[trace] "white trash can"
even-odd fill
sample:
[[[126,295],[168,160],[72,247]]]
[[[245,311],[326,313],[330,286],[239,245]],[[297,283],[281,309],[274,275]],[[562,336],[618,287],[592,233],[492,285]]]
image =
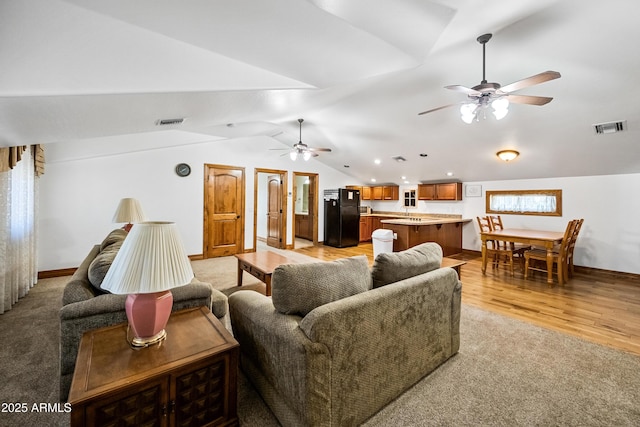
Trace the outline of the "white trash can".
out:
[[[394,234],[392,230],[386,229],[378,229],[372,232],[373,251],[374,261],[378,254],[383,253],[389,253],[393,252],[393,246]]]

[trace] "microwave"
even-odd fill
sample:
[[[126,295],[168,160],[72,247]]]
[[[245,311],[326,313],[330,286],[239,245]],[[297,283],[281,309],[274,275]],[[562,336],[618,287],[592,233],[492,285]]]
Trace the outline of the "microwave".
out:
[[[359,209],[360,209],[360,214],[371,214],[372,212],[372,210],[370,206],[365,206],[361,205]]]

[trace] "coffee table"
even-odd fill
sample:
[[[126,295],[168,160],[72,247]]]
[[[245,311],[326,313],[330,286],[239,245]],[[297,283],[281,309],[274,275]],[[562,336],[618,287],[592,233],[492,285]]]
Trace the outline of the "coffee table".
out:
[[[461,266],[466,264],[468,262],[447,257],[443,257],[442,260],[441,264],[441,268],[444,267],[450,267],[454,269],[458,274],[459,278],[461,278],[461,273],[460,268]]]
[[[242,287],[243,275],[244,270],[266,284],[266,295],[271,296],[271,277],[274,269],[278,266],[284,264],[290,264],[297,263],[295,260],[271,251],[256,252],[241,254],[234,254],[238,261],[238,266],[237,285]]]

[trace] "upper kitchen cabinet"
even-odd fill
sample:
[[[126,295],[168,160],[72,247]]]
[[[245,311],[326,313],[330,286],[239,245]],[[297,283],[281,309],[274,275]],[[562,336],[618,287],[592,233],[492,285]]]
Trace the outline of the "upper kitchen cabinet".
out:
[[[458,182],[453,182],[449,183],[420,184],[418,184],[418,200],[449,200],[451,201],[462,200],[462,183]]]
[[[399,200],[399,186],[395,185],[375,186],[362,186],[350,185],[345,188],[351,189],[355,189],[360,190],[360,200]]]

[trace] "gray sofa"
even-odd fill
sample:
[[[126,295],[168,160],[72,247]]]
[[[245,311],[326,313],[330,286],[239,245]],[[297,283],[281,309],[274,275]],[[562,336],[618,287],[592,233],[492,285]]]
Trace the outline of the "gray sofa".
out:
[[[229,297],[230,318],[235,337],[240,343],[241,367],[283,426],[356,426],[366,420],[444,362],[458,351],[461,298],[461,284],[457,274],[452,268],[441,268],[442,248],[434,243],[426,243],[403,252],[378,255],[371,271],[364,256],[330,262],[279,266],[272,274],[272,299],[251,291],[238,291]]]
[[[85,331],[126,322],[125,303],[126,295],[116,295],[102,292],[99,287],[103,277],[127,233],[123,230],[113,230],[100,245],[95,245],[73,275],[63,291],[62,307],[59,312],[60,322],[60,401],[67,401],[80,341]],[[223,318],[227,313],[227,297],[207,284],[194,279],[190,284],[173,289],[173,311],[194,307],[208,306],[216,317]]]

